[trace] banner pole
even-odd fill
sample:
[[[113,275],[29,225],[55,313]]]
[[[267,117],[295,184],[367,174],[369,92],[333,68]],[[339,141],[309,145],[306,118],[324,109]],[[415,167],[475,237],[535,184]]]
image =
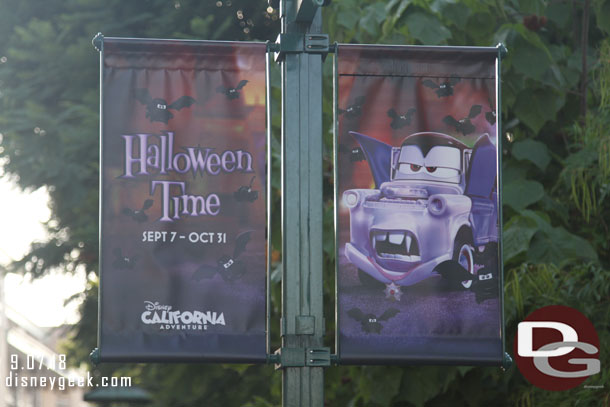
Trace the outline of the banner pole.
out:
[[[283,244],[282,309],[281,329],[282,347],[278,352],[278,367],[282,369],[282,396],[283,406],[323,406],[323,368],[330,365],[330,348],[323,348],[324,329],[322,280],[323,264],[322,235],[323,205],[322,186],[322,57],[328,50],[328,36],[319,35],[322,21],[320,7],[326,2],[318,0],[281,0],[280,7],[282,29],[276,45],[279,50],[275,59],[281,63],[282,77],[282,240]]]

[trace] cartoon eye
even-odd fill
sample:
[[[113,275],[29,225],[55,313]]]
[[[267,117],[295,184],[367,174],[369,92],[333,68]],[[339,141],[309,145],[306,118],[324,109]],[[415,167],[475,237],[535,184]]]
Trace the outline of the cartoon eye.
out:
[[[400,163],[398,167],[398,172],[399,172],[403,174],[408,175],[418,174],[423,166],[415,164],[409,163]]]
[[[430,174],[434,173],[434,177],[441,178],[451,178],[459,176],[460,171],[456,169],[451,168],[439,167],[426,167],[427,170]]]

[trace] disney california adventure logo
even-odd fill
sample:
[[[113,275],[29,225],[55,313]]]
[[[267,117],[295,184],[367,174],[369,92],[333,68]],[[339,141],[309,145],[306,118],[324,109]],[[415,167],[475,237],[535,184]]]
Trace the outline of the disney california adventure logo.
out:
[[[158,302],[144,301],[145,306],[145,310],[141,315],[141,320],[144,324],[158,326],[160,331],[179,330],[207,330],[208,325],[220,325],[225,326],[225,322],[224,313],[213,311],[187,311],[173,310],[172,305],[165,305]]]

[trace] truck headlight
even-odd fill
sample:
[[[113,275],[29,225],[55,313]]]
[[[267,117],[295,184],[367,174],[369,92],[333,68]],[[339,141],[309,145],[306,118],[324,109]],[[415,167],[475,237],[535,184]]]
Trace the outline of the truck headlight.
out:
[[[446,210],[447,206],[447,203],[444,198],[443,198],[439,196],[432,196],[429,200],[428,205],[428,209],[431,214],[435,216],[439,216],[443,214]]]
[[[356,206],[359,202],[359,194],[356,192],[351,190],[347,190],[349,191],[344,192],[343,197],[344,202],[347,207],[351,209],[352,208]]]

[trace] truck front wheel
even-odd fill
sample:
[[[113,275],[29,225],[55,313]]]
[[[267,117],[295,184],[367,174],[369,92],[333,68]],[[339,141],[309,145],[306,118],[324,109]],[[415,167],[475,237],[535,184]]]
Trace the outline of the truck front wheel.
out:
[[[472,239],[468,231],[465,230],[460,232],[456,238],[454,246],[453,260],[457,262],[463,268],[476,278],[476,274],[474,268],[474,255]],[[460,286],[464,289],[468,289],[473,285],[473,280],[465,280],[460,282]]]

